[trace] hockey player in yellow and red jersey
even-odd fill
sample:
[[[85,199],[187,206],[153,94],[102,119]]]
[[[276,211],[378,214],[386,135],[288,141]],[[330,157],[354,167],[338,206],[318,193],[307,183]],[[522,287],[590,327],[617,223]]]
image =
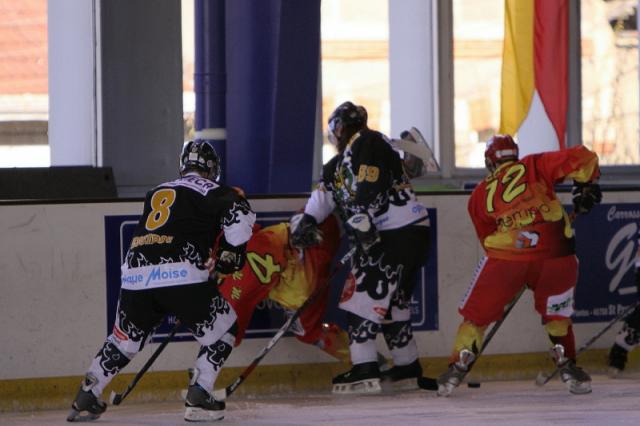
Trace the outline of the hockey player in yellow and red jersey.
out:
[[[238,330],[234,346],[239,345],[244,335],[257,304],[266,299],[275,301],[291,314],[301,306],[318,286],[325,286],[312,304],[303,311],[293,327],[293,332],[300,341],[317,346],[330,355],[344,362],[349,362],[348,336],[345,331],[335,324],[322,322],[327,306],[330,288],[327,282],[332,259],[337,251],[340,239],[340,233],[336,219],[331,215],[319,227],[321,238],[320,244],[301,251],[289,245],[290,227],[295,227],[302,214],[293,217],[291,223],[281,223],[256,230],[257,224],[247,247],[247,261],[242,269],[226,277],[220,287],[220,292],[233,307],[237,315]]]
[[[599,171],[597,155],[583,146],[579,146],[559,151],[530,155],[518,160],[518,147],[510,135],[496,135],[486,144],[485,161],[490,174],[475,188],[468,202],[468,210],[478,237],[486,253],[476,269],[475,275],[458,309],[464,319],[458,330],[448,371],[438,377],[439,395],[448,396],[460,383],[477,357],[487,326],[502,317],[504,308],[525,285],[533,291],[536,309],[552,342],[551,354],[560,370],[561,378],[573,394],[591,393],[590,376],[575,364],[576,350],[571,318],[573,311],[573,294],[578,272],[578,262],[575,255],[573,231],[571,221],[554,192],[554,185],[568,178],[574,179],[573,200],[575,213],[586,213],[601,200],[601,192],[597,182]]]

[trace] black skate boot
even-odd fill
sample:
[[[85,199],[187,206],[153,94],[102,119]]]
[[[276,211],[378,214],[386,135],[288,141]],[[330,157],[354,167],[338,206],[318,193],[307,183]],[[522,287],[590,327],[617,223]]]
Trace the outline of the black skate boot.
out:
[[[184,418],[187,421],[197,422],[222,420],[224,418],[225,406],[225,402],[215,400],[213,396],[196,383],[189,386],[185,401],[185,406],[186,408]]]
[[[102,413],[106,412],[107,406],[104,401],[99,400],[91,390],[98,382],[97,378],[92,373],[87,373],[75,398],[72,404],[72,408],[67,417],[67,421],[71,422],[78,421],[90,421],[98,419]],[[86,412],[86,414],[81,413]]]
[[[450,396],[454,389],[463,381],[471,366],[477,357],[473,352],[463,348],[460,352],[458,361],[450,365],[448,370],[437,379],[438,388],[437,395],[446,397]]]
[[[375,393],[381,391],[380,380],[380,372],[377,362],[368,362],[366,363],[353,365],[352,369],[333,378],[333,388],[332,392],[338,394],[361,393]]]
[[[609,353],[608,362],[609,368],[608,372],[610,377],[615,377],[619,375],[625,368],[628,356],[628,351],[624,348],[616,343],[615,342]]]
[[[559,369],[560,378],[566,385],[569,390],[572,394],[586,394],[591,393],[591,378],[589,374],[576,365],[574,361],[565,357],[565,351],[563,345],[557,344],[550,349],[551,355]]]

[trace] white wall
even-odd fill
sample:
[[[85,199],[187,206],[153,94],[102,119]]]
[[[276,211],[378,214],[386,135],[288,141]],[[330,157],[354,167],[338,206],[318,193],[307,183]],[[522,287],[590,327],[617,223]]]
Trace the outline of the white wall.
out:
[[[82,375],[103,341],[106,327],[106,293],[104,215],[140,214],[142,202],[112,203],[33,205],[0,205],[0,366],[0,379]],[[482,253],[466,213],[467,194],[456,195],[432,195],[421,198],[426,205],[437,209],[438,229],[439,331],[417,333],[421,356],[444,356],[449,353],[460,318],[456,309]],[[487,353],[541,352],[547,349],[547,340],[532,306],[531,294],[526,294],[513,311],[488,349]],[[311,346],[301,344],[292,338],[286,338],[264,359],[263,364],[315,362],[330,362],[330,358]],[[153,370],[180,370],[191,366],[197,351],[197,343],[171,343],[154,365]],[[267,339],[245,339],[240,347],[233,352],[227,366],[245,366],[266,343]],[[256,211],[290,211],[301,207],[304,199],[257,200],[250,201]],[[605,202],[637,202],[639,192],[605,193]],[[602,324],[576,325],[578,345],[600,329]],[[155,348],[155,344],[147,347],[125,371],[137,371]],[[612,342],[613,330],[594,346],[606,348]]]

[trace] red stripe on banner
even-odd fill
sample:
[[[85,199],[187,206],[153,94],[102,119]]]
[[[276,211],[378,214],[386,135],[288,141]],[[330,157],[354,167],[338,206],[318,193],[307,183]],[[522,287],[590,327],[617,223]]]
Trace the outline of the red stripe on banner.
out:
[[[535,0],[534,49],[535,83],[546,112],[552,123],[558,137],[560,150],[565,149],[565,137],[568,91],[568,4],[569,0]]]

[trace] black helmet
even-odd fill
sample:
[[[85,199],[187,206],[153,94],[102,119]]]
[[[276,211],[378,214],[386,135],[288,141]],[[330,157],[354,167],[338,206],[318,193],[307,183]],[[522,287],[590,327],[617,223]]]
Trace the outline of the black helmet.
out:
[[[213,146],[210,142],[203,140],[192,140],[184,143],[180,159],[180,173],[182,176],[189,171],[196,171],[205,173],[206,178],[213,181],[217,181],[220,175],[220,160]]]
[[[336,145],[341,152],[353,135],[367,126],[367,121],[368,117],[366,109],[361,106],[355,105],[351,102],[347,101],[337,107],[330,116],[328,121],[329,133],[329,140]]]

